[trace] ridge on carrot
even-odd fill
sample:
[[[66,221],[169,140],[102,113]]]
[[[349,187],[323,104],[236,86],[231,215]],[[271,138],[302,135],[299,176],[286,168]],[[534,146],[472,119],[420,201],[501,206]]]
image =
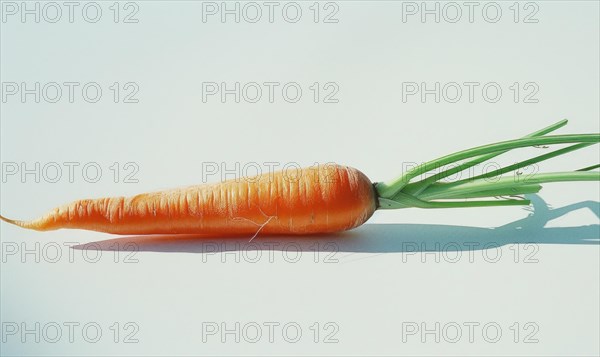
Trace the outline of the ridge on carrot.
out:
[[[568,124],[566,119],[521,138],[477,147],[450,154],[415,167],[397,178],[387,182],[373,183],[359,170],[341,165],[327,165],[299,170],[293,177],[281,171],[272,175],[200,185],[127,197],[114,197],[79,200],[56,208],[41,218],[30,221],[17,221],[0,216],[1,220],[24,228],[42,231],[64,228],[83,229],[116,234],[193,234],[209,236],[253,235],[264,234],[311,234],[337,232],[354,228],[366,222],[377,209],[424,208],[452,208],[527,205],[531,202],[520,195],[540,192],[543,183],[574,181],[600,181],[599,164],[573,171],[536,174],[526,177],[503,175],[523,168],[600,142],[600,134],[546,135]],[[473,177],[452,182],[442,182],[443,179],[517,148],[547,146],[557,144],[572,144],[565,147]],[[421,175],[451,164],[457,165],[423,179],[416,179]]]

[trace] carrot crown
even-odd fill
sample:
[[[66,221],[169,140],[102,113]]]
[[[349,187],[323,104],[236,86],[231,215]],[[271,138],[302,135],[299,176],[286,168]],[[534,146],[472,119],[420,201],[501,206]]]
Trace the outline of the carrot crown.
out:
[[[593,171],[600,167],[598,164],[570,172],[559,172],[528,175],[518,175],[520,169],[600,142],[600,134],[545,135],[567,125],[567,119],[530,134],[520,139],[505,141],[477,147],[447,155],[415,167],[394,180],[376,184],[380,209],[394,209],[411,207],[426,208],[442,208],[529,205],[530,201],[520,195],[540,192],[542,183],[572,181],[600,181],[600,171]],[[483,174],[453,182],[440,182],[440,180],[475,166],[514,149],[528,147],[540,147],[546,149],[553,144],[575,144]],[[419,176],[452,163],[456,166],[421,180],[414,180]],[[518,173],[513,177],[501,177],[501,175],[514,171]],[[483,198],[496,198],[492,200],[480,200]]]

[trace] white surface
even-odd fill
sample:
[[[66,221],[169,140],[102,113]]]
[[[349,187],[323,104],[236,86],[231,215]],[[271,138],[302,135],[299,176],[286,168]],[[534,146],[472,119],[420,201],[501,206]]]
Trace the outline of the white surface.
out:
[[[277,12],[273,22],[220,22],[215,16],[203,23],[201,2],[137,1],[139,23],[113,23],[112,2],[99,2],[104,14],[98,23],[88,23],[77,13],[72,24],[65,18],[54,24],[8,17],[1,24],[1,78],[3,83],[97,82],[104,91],[99,103],[86,103],[77,92],[73,104],[65,98],[55,104],[12,96],[1,103],[1,159],[5,175],[7,163],[60,164],[65,171],[56,184],[47,178],[8,176],[2,183],[1,212],[8,217],[31,219],[53,207],[78,198],[123,195],[202,182],[203,163],[247,164],[268,162],[309,164],[333,161],[362,169],[374,182],[397,176],[405,163],[428,160],[464,148],[521,136],[566,117],[572,121],[562,133],[599,132],[599,11],[598,2],[536,2],[538,23],[513,22],[512,2],[499,2],[503,12],[497,24],[481,18],[481,2],[471,24],[465,16],[457,23],[402,16],[403,4],[386,1],[338,2],[337,23],[313,23],[312,1],[299,3],[304,13],[298,23],[289,23]],[[596,355],[600,353],[598,183],[547,184],[540,196],[554,209],[574,204],[576,209],[563,216],[539,203],[536,215],[519,223],[531,213],[516,207],[503,208],[377,212],[367,225],[343,235],[310,239],[256,239],[253,245],[236,240],[163,242],[77,231],[31,232],[0,224],[2,247],[1,284],[2,355],[529,355]],[[293,105],[276,96],[274,102],[202,101],[202,82],[270,82],[297,82],[304,91],[301,100]],[[472,101],[421,103],[415,95],[402,102],[402,83],[497,82],[504,92],[498,103],[488,103],[478,94]],[[574,170],[600,161],[597,146],[539,166],[544,171]],[[137,82],[139,103],[113,103],[110,84]],[[337,82],[339,103],[313,103],[310,84]],[[536,82],[538,103],[523,103],[525,91],[514,104],[511,84]],[[93,161],[104,171],[97,183],[86,182],[79,169]],[[125,183],[123,165],[129,161],[138,166],[137,183]],[[531,149],[499,158],[503,164],[539,152]],[[82,325],[96,323],[103,333],[97,343],[92,326],[83,336]],[[239,344],[234,334],[222,335],[221,324],[230,329],[240,323]],[[64,162],[79,163],[71,183]],[[39,343],[21,328],[32,329],[40,323]],[[440,341],[422,331],[439,324]],[[116,184],[110,166],[117,161],[122,168]],[[76,322],[72,343],[65,322]],[[520,4],[520,18],[536,9]],[[213,336],[202,332],[215,324],[221,329]],[[278,323],[269,342],[268,322]],[[61,326],[61,337],[53,344],[56,324]],[[301,329],[300,341],[293,343],[295,326]],[[129,332],[138,343],[123,343]],[[498,341],[494,344],[495,326],[502,330]],[[414,335],[405,333],[416,324],[420,330]],[[251,343],[260,325],[261,339]],[[463,335],[454,344],[457,325]],[[121,3],[121,16],[132,10]],[[8,332],[16,323],[20,329],[13,335]],[[470,342],[468,323],[475,324]],[[131,256],[124,249],[140,250]]]

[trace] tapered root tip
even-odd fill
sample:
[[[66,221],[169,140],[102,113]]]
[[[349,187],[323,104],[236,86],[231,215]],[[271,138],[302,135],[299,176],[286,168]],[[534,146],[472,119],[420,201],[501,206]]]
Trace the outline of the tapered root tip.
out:
[[[30,229],[36,229],[33,227],[27,222],[17,220],[13,220],[0,215],[0,220],[1,220],[10,224],[18,226],[23,228]]]

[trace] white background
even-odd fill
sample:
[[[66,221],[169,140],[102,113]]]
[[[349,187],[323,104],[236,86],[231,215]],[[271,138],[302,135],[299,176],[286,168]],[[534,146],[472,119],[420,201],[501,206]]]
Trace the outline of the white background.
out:
[[[286,3],[278,3],[271,23],[264,5],[262,19],[252,24],[253,12],[242,14],[240,21],[207,14],[208,5],[191,1],[155,1],[121,2],[116,24],[114,2],[97,2],[103,13],[94,24],[80,15],[85,3],[78,3],[71,24],[66,6],[56,24],[52,7],[36,21],[32,15],[13,14],[2,1],[0,74],[3,87],[1,107],[2,215],[29,220],[58,205],[78,198],[124,195],[203,182],[207,163],[225,164],[228,169],[255,163],[301,164],[336,162],[358,168],[374,181],[388,180],[402,173],[404,167],[473,146],[520,137],[566,117],[572,122],[559,133],[599,132],[599,4],[593,1],[565,2],[558,1],[477,3],[470,22],[467,7],[458,3],[463,15],[453,24],[456,8],[441,1],[439,23],[432,15],[410,14],[411,4],[389,1],[320,3],[317,24],[313,2],[297,2],[303,13],[294,24],[280,14]],[[518,207],[441,210],[407,210],[377,212],[366,225],[345,234],[309,238],[259,237],[251,245],[245,240],[202,241],[190,239],[122,237],[83,231],[32,232],[1,224],[1,285],[2,355],[498,355],[598,355],[600,351],[600,261],[597,183],[547,184],[535,201],[535,214]],[[263,85],[263,97],[256,103],[215,95],[202,100],[205,83],[279,82],[272,104]],[[600,161],[597,145],[538,166],[544,172],[578,169]],[[34,95],[8,94],[11,82],[31,88],[59,82],[64,93],[57,103],[48,103],[53,91],[36,103]],[[461,83],[462,97],[453,104],[454,92],[425,95],[406,96],[407,82],[424,83],[429,89],[452,82]],[[103,89],[98,103],[89,103],[80,95],[83,84],[95,82]],[[303,89],[299,102],[289,103],[280,95],[283,84],[295,82]],[[531,148],[502,156],[497,161],[505,164],[543,151]],[[503,93],[494,104],[480,91],[487,82],[499,86]],[[97,182],[90,182],[80,169],[91,162],[103,169]],[[23,163],[31,170],[40,162],[40,178],[6,171]],[[337,85],[336,103],[323,103],[328,81]],[[128,82],[135,82],[137,103],[123,103]],[[62,166],[62,174],[56,181],[54,171],[42,172],[45,164]],[[64,82],[78,82],[72,104]],[[472,102],[464,82],[478,82]],[[311,86],[317,81],[322,88],[315,104]],[[111,87],[115,81],[122,87],[115,104]],[[70,181],[66,162],[78,163]],[[207,327],[219,326],[215,335],[207,335]],[[125,179],[136,168],[135,184]],[[224,334],[223,328],[234,330],[239,323],[239,333]],[[277,324],[270,341],[268,323]],[[68,323],[76,323],[70,342]],[[93,344],[96,326],[103,333]],[[220,175],[211,175],[206,181],[220,181]],[[514,82],[521,88],[515,101]],[[58,324],[61,334],[53,344]],[[115,182],[115,161],[120,170]]]

